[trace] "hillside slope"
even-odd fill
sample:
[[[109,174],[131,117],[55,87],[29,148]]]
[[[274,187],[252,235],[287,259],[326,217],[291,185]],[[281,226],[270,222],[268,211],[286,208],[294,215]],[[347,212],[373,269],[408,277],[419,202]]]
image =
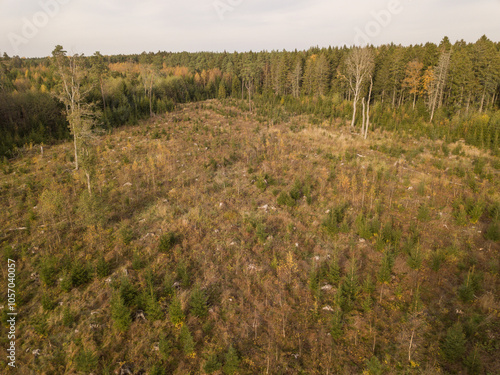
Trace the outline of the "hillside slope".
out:
[[[499,297],[500,203],[500,160],[474,148],[376,131],[366,141],[338,124],[309,125],[306,117],[291,116],[290,122],[277,124],[239,109],[238,102],[209,101],[186,106],[133,127],[126,127],[95,137],[96,153],[89,194],[85,173],[73,171],[71,142],[43,149],[36,146],[4,165],[0,180],[3,291],[6,287],[7,259],[16,259],[17,331],[17,362],[20,374],[199,374],[362,374],[500,373],[500,308]],[[6,302],[2,311],[2,345],[7,346]],[[2,356],[0,365],[6,372],[7,362]]]

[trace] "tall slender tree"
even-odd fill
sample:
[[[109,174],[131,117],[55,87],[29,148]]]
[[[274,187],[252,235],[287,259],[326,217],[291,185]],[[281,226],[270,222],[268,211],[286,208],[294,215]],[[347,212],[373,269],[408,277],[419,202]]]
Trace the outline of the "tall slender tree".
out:
[[[413,103],[413,109],[415,109],[416,99],[418,94],[420,90],[421,78],[423,66],[423,63],[417,60],[412,60],[407,66],[406,72],[406,76],[403,82],[403,87],[409,89],[409,94],[413,94],[414,98]]]
[[[79,149],[91,135],[91,130],[94,124],[94,112],[91,105],[85,101],[86,97],[92,88],[84,85],[87,73],[84,68],[84,63],[83,56],[76,54],[69,57],[61,45],[57,45],[52,53],[52,60],[59,78],[60,82],[56,89],[57,97],[63,102],[66,107],[66,115],[68,120],[71,133],[73,136],[75,167],[75,171],[79,169]]]
[[[345,73],[344,77],[348,81],[350,89],[353,95],[353,114],[351,124],[353,128],[355,124],[357,104],[365,84],[371,80],[374,68],[374,58],[372,50],[368,47],[361,48],[356,46],[347,57],[345,65]]]

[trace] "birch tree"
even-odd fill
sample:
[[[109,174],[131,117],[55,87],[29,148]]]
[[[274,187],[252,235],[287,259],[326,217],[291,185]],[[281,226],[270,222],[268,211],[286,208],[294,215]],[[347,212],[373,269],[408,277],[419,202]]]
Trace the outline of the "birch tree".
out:
[[[90,177],[91,172],[94,161],[91,148],[92,129],[95,123],[96,112],[93,110],[93,106],[85,100],[92,88],[89,84],[85,85],[87,80],[86,71],[84,65],[83,55],[75,54],[69,57],[59,44],[52,53],[52,60],[60,80],[59,84],[56,88],[56,92],[57,96],[66,107],[66,115],[69,125],[70,131],[73,137],[75,170],[79,170],[81,158],[82,160],[87,180],[89,194],[91,194]]]
[[[348,83],[353,96],[353,114],[351,123],[351,127],[354,127],[356,117],[357,105],[363,89],[366,82],[370,81],[374,70],[374,59],[372,51],[367,47],[361,48],[356,46],[347,57],[345,65],[345,76],[344,76]]]
[[[79,170],[79,147],[84,139],[90,136],[91,130],[94,123],[93,116],[94,114],[90,105],[86,103],[84,99],[90,91],[90,87],[84,88],[83,83],[85,76],[83,65],[83,56],[76,54],[72,56],[67,56],[67,52],[63,50],[63,46],[57,45],[52,54],[53,62],[56,68],[56,72],[60,79],[60,83],[56,91],[58,97],[66,107],[66,113],[71,133],[73,135],[75,166],[75,170]]]

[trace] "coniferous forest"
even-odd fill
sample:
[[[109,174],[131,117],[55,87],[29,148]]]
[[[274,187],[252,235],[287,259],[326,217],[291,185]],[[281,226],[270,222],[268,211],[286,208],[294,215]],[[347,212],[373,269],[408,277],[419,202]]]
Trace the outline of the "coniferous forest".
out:
[[[142,53],[138,55],[72,55],[57,45],[48,58],[22,58],[5,54],[0,59],[0,232],[2,261],[16,263],[17,359],[19,374],[494,374],[500,373],[500,44],[484,36],[474,43],[444,39],[439,44],[314,48],[304,51]],[[1,346],[7,346],[8,314],[6,302],[1,309]],[[11,370],[5,357],[0,358],[2,372]]]

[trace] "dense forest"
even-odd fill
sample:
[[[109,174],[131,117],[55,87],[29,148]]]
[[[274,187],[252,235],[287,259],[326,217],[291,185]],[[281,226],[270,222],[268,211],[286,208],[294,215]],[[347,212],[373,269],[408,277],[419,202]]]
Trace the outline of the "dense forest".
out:
[[[373,124],[387,129],[408,131],[450,141],[463,138],[470,144],[498,151],[500,90],[500,45],[484,36],[473,44],[459,41],[452,45],[446,36],[439,45],[431,43],[406,47],[394,45],[367,48],[367,61],[356,61],[351,52],[357,48],[312,48],[307,51],[284,51],[236,53],[169,53],[163,52],[135,55],[103,56],[98,52],[89,57],[78,56],[82,61],[82,85],[88,87],[84,100],[99,105],[100,115],[97,125],[106,128],[135,123],[141,119],[173,109],[176,104],[215,98],[231,97],[266,103],[265,112],[275,121],[280,121],[280,108],[299,114],[309,114],[319,119],[350,118],[353,114],[353,105],[365,100],[372,107],[371,120]],[[49,142],[69,136],[62,105],[57,93],[60,80],[53,58],[22,59],[5,55],[0,59],[0,155],[12,156],[14,148],[31,143]],[[357,76],[355,64],[365,62],[364,76]],[[358,110],[356,116],[360,117],[365,113]]]

